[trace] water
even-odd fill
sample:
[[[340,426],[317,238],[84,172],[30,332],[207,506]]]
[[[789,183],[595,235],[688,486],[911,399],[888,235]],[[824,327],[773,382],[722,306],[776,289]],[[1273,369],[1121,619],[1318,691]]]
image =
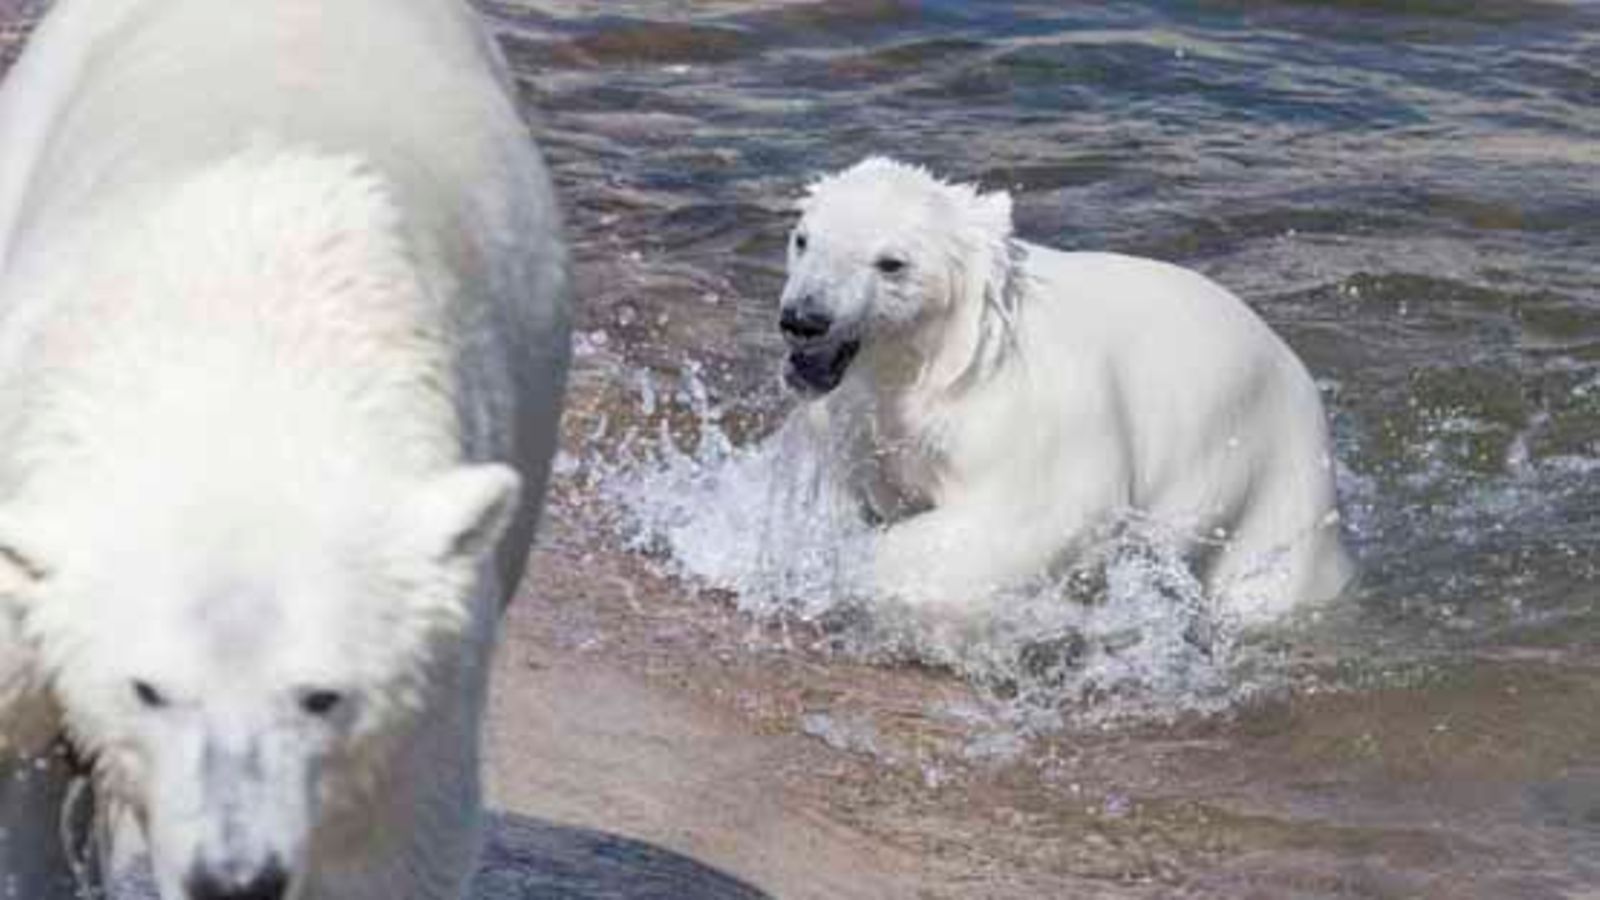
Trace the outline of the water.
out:
[[[1237,289],[1292,342],[1326,386],[1345,472],[1343,494],[1366,571],[1364,613],[1402,618],[1430,639],[1438,612],[1509,628],[1585,615],[1595,410],[1596,267],[1600,36],[1593,7],[1549,4],[1427,5],[1250,3],[1159,4],[731,3],[680,9],[661,4],[608,4],[605,13],[499,5],[530,93],[545,111],[545,137],[571,207],[585,278],[588,383],[636,394],[612,400],[610,429],[581,453],[636,447],[656,433],[618,425],[624,420],[668,421],[675,437],[693,443],[698,425],[717,424],[743,447],[787,405],[771,377],[779,351],[771,321],[789,202],[810,176],[885,151],[1018,194],[1020,232],[1056,246],[1138,252],[1186,263]],[[711,392],[712,397],[644,397],[644,379]],[[1447,644],[1504,639],[1456,621]],[[712,467],[728,450],[719,443],[697,454]]]
[[[1600,544],[1600,7],[1592,3],[1224,0],[1180,4],[851,0],[482,0],[504,42],[568,207],[583,309],[565,451],[530,596],[513,612],[514,642],[584,695],[539,708],[554,734],[610,702],[610,684],[635,678],[698,730],[622,754],[603,785],[543,784],[528,802],[606,826],[641,802],[630,832],[684,847],[782,897],[1583,897],[1600,887],[1600,627],[1594,563]],[[1239,293],[1298,350],[1325,390],[1338,449],[1342,505],[1364,578],[1345,602],[1262,635],[1237,635],[1151,541],[1117,540],[1075,580],[1013,599],[986,629],[943,629],[861,602],[856,570],[869,538],[843,513],[809,501],[804,452],[772,436],[793,402],[779,386],[775,310],[791,203],[812,177],[882,152],[1017,195],[1017,231],[1038,243],[1157,256],[1201,270]],[[655,804],[647,771],[667,760],[673,776],[736,799],[722,805]],[[732,742],[746,763],[711,765]]]
[[[1019,231],[1046,244],[1156,255],[1198,268],[1242,293],[1299,351],[1325,386],[1343,466],[1342,496],[1366,575],[1358,597],[1313,639],[1363,647],[1363,656],[1496,653],[1555,632],[1583,641],[1591,611],[1595,444],[1600,375],[1596,370],[1596,240],[1600,235],[1599,13],[1590,5],[1209,3],[1205,4],[735,3],[679,7],[614,3],[605,10],[497,5],[571,207],[585,289],[583,385],[605,410],[576,452],[579,470],[599,457],[679,445],[624,498],[666,542],[675,569],[745,588],[733,570],[771,550],[772,484],[749,449],[788,404],[771,375],[780,353],[771,323],[789,203],[809,178],[878,151],[1018,194]],[[816,571],[783,590],[812,616],[833,605]]]
[[[910,662],[946,667],[1005,703],[1011,718],[1024,730],[1056,728],[1066,720],[1081,724],[1223,709],[1262,688],[1260,654],[1234,654],[1236,630],[1224,611],[1214,606],[1157,523],[1130,519],[1109,525],[1083,561],[1064,576],[1010,590],[996,598],[992,614],[956,620],[901,605],[873,593],[870,564],[877,535],[850,498],[826,487],[839,481],[826,471],[831,464],[800,429],[786,428],[742,448],[728,438],[694,366],[675,396],[687,403],[698,425],[692,451],[681,450],[671,430],[620,439],[621,460],[594,446],[577,474],[611,514],[610,530],[628,550],[658,557],[657,567],[691,584],[725,590],[736,607],[754,619],[811,625],[823,631],[830,652],[887,664]],[[640,409],[647,414],[661,402],[651,378],[639,380]]]
[[[1600,873],[1594,825],[1595,554],[1600,537],[1600,59],[1600,7],[1557,3],[1131,3],[781,2],[555,4],[492,3],[569,205],[585,302],[575,405],[552,551],[625,570],[630,609],[606,627],[654,634],[650,664],[689,685],[721,678],[757,720],[912,777],[955,804],[885,792],[836,801],[883,841],[965,838],[972,895],[1041,896],[1064,890],[1220,896],[1575,896]],[[808,492],[814,461],[773,433],[792,404],[774,377],[782,353],[773,323],[791,203],[811,177],[882,152],[1017,195],[1018,232],[1043,244],[1160,256],[1201,270],[1242,294],[1302,355],[1325,390],[1340,460],[1340,494],[1364,578],[1346,602],[1266,635],[1238,636],[1149,545],[1113,545],[1099,574],[1006,604],[987,632],[944,633],[860,601],[861,526]],[[977,836],[983,815],[1006,821],[1005,840]],[[734,661],[715,671],[692,658],[709,651]],[[1043,603],[1077,592],[1092,604]]]

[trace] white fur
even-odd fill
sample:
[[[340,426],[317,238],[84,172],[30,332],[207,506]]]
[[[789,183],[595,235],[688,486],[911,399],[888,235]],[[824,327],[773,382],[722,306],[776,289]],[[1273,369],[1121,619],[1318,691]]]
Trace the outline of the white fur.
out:
[[[94,763],[100,798],[131,809],[144,824],[163,898],[181,900],[197,873],[244,881],[278,863],[290,873],[290,900],[443,900],[460,896],[475,859],[480,808],[478,731],[496,622],[522,571],[553,450],[568,351],[565,259],[546,173],[520,122],[495,47],[460,0],[274,0],[244,8],[230,0],[60,0],[0,95],[0,499],[0,735],[47,740],[57,716]]]
[[[871,514],[886,523],[875,554],[878,588],[915,603],[971,612],[995,592],[1069,563],[1096,530],[1131,512],[1169,529],[1196,562],[1210,591],[1245,622],[1265,622],[1301,602],[1324,600],[1340,592],[1352,572],[1337,527],[1331,452],[1318,390],[1292,351],[1238,299],[1198,274],[1160,262],[1104,253],[1064,253],[1013,238],[1010,196],[942,182],[918,167],[871,159],[812,185],[791,243],[784,309],[824,311],[834,322],[828,341],[860,340],[861,350],[837,387],[802,413],[846,460],[852,489]],[[906,264],[890,275],[875,268],[886,257]]]

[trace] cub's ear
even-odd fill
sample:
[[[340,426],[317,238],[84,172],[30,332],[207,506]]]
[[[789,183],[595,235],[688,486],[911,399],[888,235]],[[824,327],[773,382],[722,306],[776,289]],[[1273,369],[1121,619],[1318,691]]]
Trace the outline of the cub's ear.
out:
[[[472,565],[492,550],[513,518],[519,499],[521,480],[515,471],[503,464],[483,464],[456,467],[429,480],[409,498],[406,509],[407,527],[420,544],[413,544],[429,561],[445,565]]]
[[[971,220],[984,231],[989,239],[995,241],[1005,241],[1013,235],[1013,201],[1009,192],[1003,190],[973,195],[970,207]]]

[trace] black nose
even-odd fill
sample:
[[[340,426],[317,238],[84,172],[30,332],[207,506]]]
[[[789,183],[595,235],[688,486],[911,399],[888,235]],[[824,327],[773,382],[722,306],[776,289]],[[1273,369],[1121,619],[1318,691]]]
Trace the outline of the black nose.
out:
[[[786,308],[782,310],[779,323],[781,331],[792,340],[805,341],[813,340],[826,335],[832,327],[833,323],[832,317],[813,308]]]
[[[263,868],[242,874],[199,867],[187,880],[185,886],[189,900],[282,900],[287,894],[289,879],[288,873],[275,861]]]

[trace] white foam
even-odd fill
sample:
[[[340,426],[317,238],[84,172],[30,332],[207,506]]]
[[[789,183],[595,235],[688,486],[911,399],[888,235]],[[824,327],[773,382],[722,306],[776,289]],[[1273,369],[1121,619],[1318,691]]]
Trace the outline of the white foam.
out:
[[[1237,630],[1216,609],[1157,526],[1132,517],[1107,529],[1095,552],[1070,575],[1002,594],[982,620],[943,620],[874,596],[867,576],[876,535],[849,498],[829,489],[828,465],[796,429],[779,429],[761,442],[741,447],[727,437],[719,410],[697,369],[690,368],[672,394],[693,412],[700,433],[694,448],[683,450],[665,428],[607,449],[609,462],[589,453],[587,480],[615,515],[617,533],[629,549],[647,554],[673,576],[732,593],[740,609],[762,618],[794,618],[835,630],[839,645],[855,657],[885,661],[911,660],[952,668],[1003,701],[1013,725],[1028,730],[1220,709],[1262,685],[1236,678]],[[664,388],[639,377],[640,404],[655,407]]]

